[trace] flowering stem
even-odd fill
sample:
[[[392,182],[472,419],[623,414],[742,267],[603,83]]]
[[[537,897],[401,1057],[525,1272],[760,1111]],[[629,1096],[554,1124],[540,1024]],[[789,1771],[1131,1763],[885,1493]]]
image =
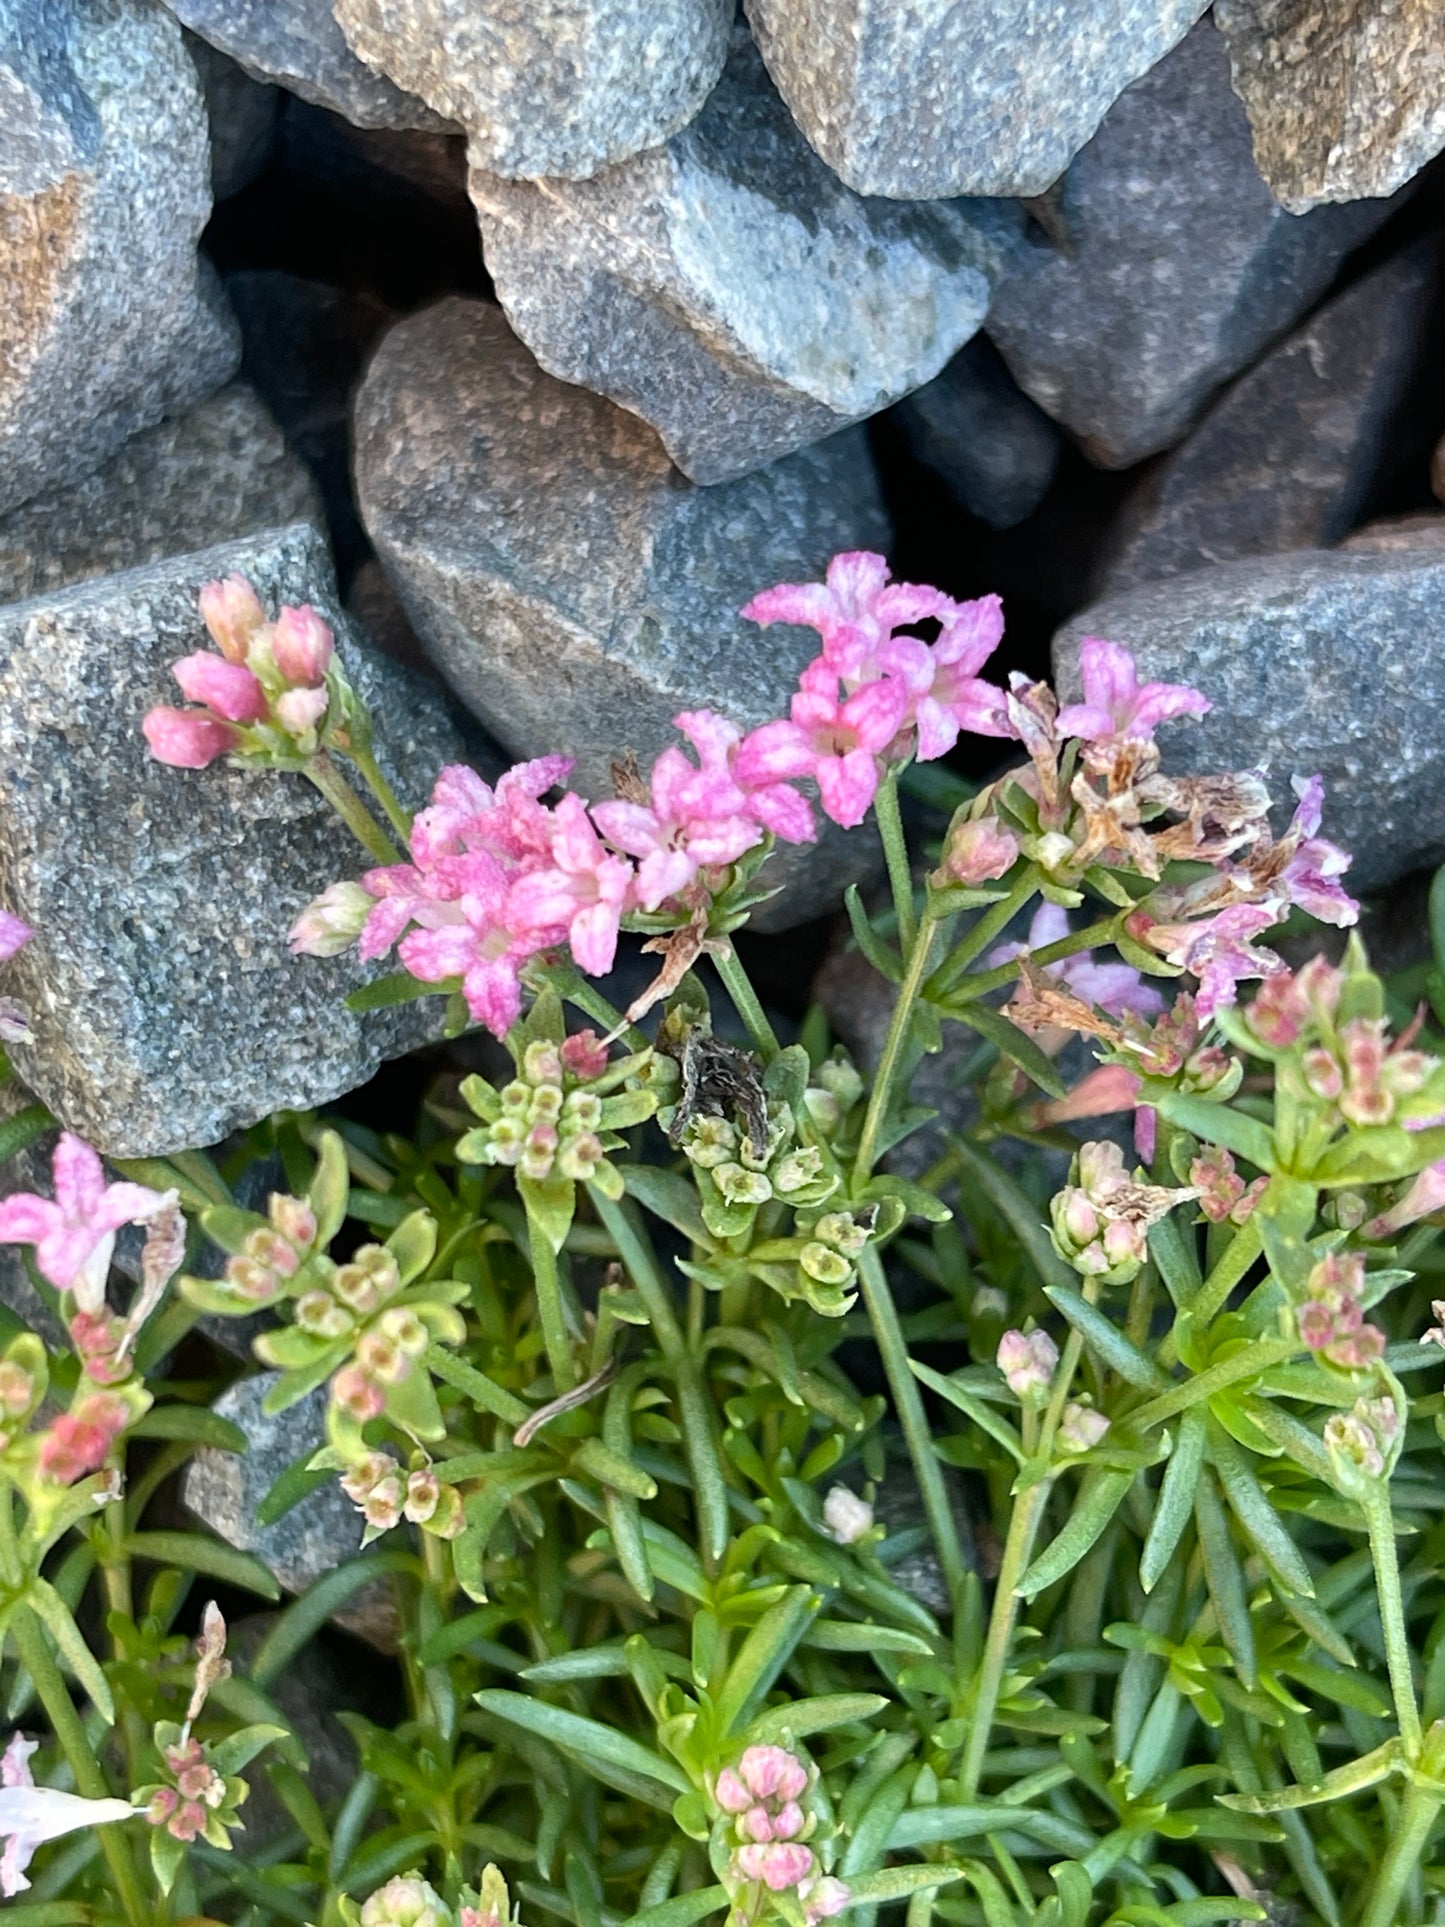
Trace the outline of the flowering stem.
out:
[[[1441,1811],[1442,1800],[1433,1787],[1412,1782],[1407,1788],[1393,1826],[1389,1829],[1389,1844],[1360,1919],[1360,1927],[1397,1927],[1401,1918],[1400,1903],[1404,1888],[1418,1865]]]
[[[1184,1312],[1195,1331],[1207,1328],[1261,1252],[1262,1244],[1258,1207],[1235,1233],[1235,1235]],[[1162,1342],[1158,1355],[1158,1363],[1166,1370],[1178,1360],[1177,1336],[1171,1331]]]
[[[1400,1736],[1407,1758],[1412,1765],[1418,1762],[1422,1737],[1421,1723],[1416,1699],[1401,1590],[1394,1525],[1387,1481],[1372,1483],[1362,1504],[1367,1519],[1388,1668]]]
[[[364,848],[380,864],[388,867],[403,862],[402,856],[361,800],[351,788],[325,751],[320,751],[306,763],[304,773],[331,805]]]
[[[1040,873],[1032,863],[1024,870],[1007,895],[992,905],[965,934],[941,966],[928,987],[930,996],[941,996],[965,975],[970,964],[1001,932],[1037,891]]]
[[[778,1055],[779,1043],[748,977],[730,941],[712,953],[718,971],[739,1018],[747,1031],[752,1045],[766,1063]]]
[[[899,803],[897,766],[890,765],[882,778],[875,801],[875,809],[886,860],[897,923],[900,949],[907,951],[913,943],[916,927],[911,874]]]
[[[393,829],[403,842],[409,842],[412,828],[412,814],[403,807],[377,763],[370,747],[363,750],[353,748],[349,753],[350,759],[367,785]]]
[[[909,1453],[950,1598],[955,1600],[968,1572],[917,1381],[912,1372],[901,1325],[879,1252],[871,1243],[859,1254],[858,1265],[862,1294]]]
[[[563,1307],[555,1253],[547,1234],[535,1221],[529,1209],[527,1216],[530,1252],[539,1315],[547,1357],[557,1393],[570,1391],[576,1382],[576,1373]]]
[[[78,1792],[87,1799],[107,1799],[113,1795],[38,1621],[28,1606],[21,1604],[14,1609],[7,1626],[21,1666],[34,1687],[73,1774]],[[107,1860],[116,1889],[132,1927],[144,1927],[149,1917],[127,1841],[111,1823],[97,1829],[100,1846]]]
[[[905,1047],[913,1009],[924,980],[938,925],[927,913],[915,936],[904,980],[900,986],[864,1120],[854,1165],[855,1192],[867,1182],[878,1154],[878,1141],[888,1110],[892,1087]]]

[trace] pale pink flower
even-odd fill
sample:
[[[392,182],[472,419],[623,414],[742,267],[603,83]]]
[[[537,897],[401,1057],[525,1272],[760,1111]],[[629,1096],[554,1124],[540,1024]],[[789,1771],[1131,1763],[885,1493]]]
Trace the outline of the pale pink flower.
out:
[[[1207,1021],[1217,1009],[1231,1006],[1236,1000],[1238,983],[1248,978],[1268,977],[1285,972],[1287,967],[1275,953],[1254,946],[1253,939],[1280,920],[1270,905],[1235,904],[1198,923],[1153,927],[1149,932],[1150,945],[1200,980],[1194,1008],[1201,1022]]]
[[[1056,1436],[1060,1448],[1075,1454],[1087,1452],[1099,1444],[1110,1430],[1110,1421],[1105,1415],[1092,1406],[1071,1400],[1065,1405]]]
[[[581,798],[570,791],[554,809],[551,867],[535,869],[517,878],[510,887],[504,920],[510,932],[534,939],[537,948],[567,938],[579,968],[594,976],[607,973],[614,961],[621,917],[630,906],[634,874],[631,863],[610,853],[602,842]]]
[[[872,1506],[849,1488],[840,1484],[831,1488],[826,1497],[823,1508],[823,1518],[831,1536],[840,1545],[856,1544],[874,1528],[874,1511]]]
[[[60,1484],[68,1485],[102,1466],[115,1440],[131,1420],[131,1410],[124,1399],[110,1392],[93,1392],[79,1400],[71,1412],[60,1414],[42,1437],[38,1458],[40,1473]]]
[[[771,1892],[781,1892],[797,1886],[813,1872],[815,1865],[813,1853],[808,1847],[796,1842],[773,1842],[768,1844],[748,1844],[738,1848],[734,1857],[737,1870],[745,1880],[762,1882]]]
[[[1117,1017],[1131,1011],[1146,1018],[1160,1014],[1164,1007],[1162,996],[1134,967],[1121,962],[1095,962],[1091,951],[1084,950],[1042,967],[1042,974],[1083,1001]],[[1070,932],[1068,913],[1060,906],[1044,900],[1033,915],[1026,942],[1011,942],[994,947],[985,962],[993,969],[1020,957],[1027,957],[1067,937]]]
[[[301,687],[284,690],[276,699],[273,710],[274,720],[289,735],[296,738],[303,737],[317,725],[326,714],[330,699],[325,687]]]
[[[494,789],[467,765],[445,766],[437,777],[430,806],[416,816],[410,843],[412,857],[426,869],[443,857],[481,849],[509,862],[543,864],[551,859],[551,813],[539,799],[566,779],[572,768],[572,759],[555,754],[518,764],[503,773]]]
[[[1113,739],[1148,742],[1160,724],[1177,716],[1206,714],[1212,706],[1203,695],[1186,686],[1154,682],[1140,684],[1135,659],[1124,646],[1097,638],[1085,638],[1081,644],[1079,665],[1084,701],[1061,708],[1057,720],[1058,735],[1075,737],[1091,743]]]
[[[266,715],[268,706],[265,692],[257,676],[246,666],[228,661],[208,651],[198,651],[173,663],[172,672],[188,700],[200,704],[224,721],[240,724],[253,724]]]
[[[606,1042],[599,1038],[593,1029],[589,1028],[565,1037],[560,1047],[560,1059],[567,1072],[583,1084],[601,1077],[608,1067],[609,1054]]]
[[[271,650],[277,669],[288,684],[300,688],[313,688],[323,681],[334,652],[334,639],[331,629],[310,604],[283,607],[278,614],[271,634]]]
[[[817,781],[825,814],[845,829],[861,824],[876,794],[880,776],[878,758],[898,734],[908,710],[909,692],[902,682],[891,678],[869,682],[842,700],[817,686],[802,686],[790,702],[790,720],[765,724],[748,735],[737,754],[736,773],[745,787],[757,787],[808,776]]]
[[[89,1799],[72,1793],[35,1786],[28,1759],[38,1748],[16,1731],[0,1760],[0,1835],[6,1839],[0,1862],[0,1891],[7,1899],[31,1887],[25,1872],[37,1847],[73,1832],[128,1818],[139,1810],[123,1799]]]
[[[784,1802],[798,1800],[808,1786],[808,1772],[800,1760],[785,1748],[775,1745],[753,1745],[746,1749],[738,1764],[738,1775],[757,1801],[775,1797]]]
[[[1385,1239],[1425,1217],[1445,1209],[1445,1158],[1422,1169],[1406,1191],[1391,1208],[1371,1220],[1363,1227],[1362,1236],[1371,1240]]]
[[[915,690],[911,712],[917,727],[918,760],[931,760],[945,754],[964,732],[995,737],[1013,737],[1017,733],[1008,715],[1005,691],[979,678],[977,672],[1001,642],[1004,626],[1001,599],[991,594],[975,601],[950,605],[936,642],[924,648],[929,673],[926,686]]]
[[[834,1917],[846,1910],[852,1899],[851,1890],[844,1882],[832,1876],[820,1876],[810,1881],[806,1879],[799,1887],[799,1899],[802,1904],[807,1927],[815,1927],[816,1921]]]
[[[1135,1109],[1141,1085],[1140,1076],[1122,1064],[1110,1063],[1100,1065],[1090,1072],[1063,1098],[1049,1100],[1038,1107],[1041,1121],[1052,1124]]]
[[[203,710],[191,710],[161,705],[152,708],[143,719],[142,729],[153,756],[161,763],[178,768],[202,769],[237,748],[240,741],[239,732],[234,726]]]
[[[0,910],[0,962],[7,962],[16,955],[30,939],[33,934],[31,927],[10,913]]]
[[[1020,852],[1019,839],[992,815],[978,819],[966,820],[951,831],[944,849],[941,868],[936,877],[940,885],[952,882],[971,887],[1000,878],[1012,868]]]
[[[234,664],[246,663],[252,642],[265,623],[264,610],[251,584],[238,573],[202,586],[198,596],[198,605],[205,626],[226,660]]]
[[[1281,844],[1291,850],[1276,880],[1285,902],[1300,908],[1317,920],[1342,927],[1356,923],[1360,907],[1336,881],[1351,864],[1351,856],[1317,834],[1322,819],[1324,788],[1322,779],[1317,775],[1308,779],[1292,778],[1292,786],[1300,802]]]
[[[16,1193],[0,1201],[0,1243],[34,1244],[38,1269],[57,1290],[73,1292],[82,1311],[101,1312],[116,1231],[124,1224],[145,1222],[177,1201],[175,1191],[162,1193],[131,1182],[106,1185],[99,1155],[68,1131],[60,1135],[53,1159],[54,1201],[29,1193]]]
[[[956,606],[941,591],[925,586],[889,582],[886,558],[873,552],[848,552],[836,555],[827,567],[825,583],[782,584],[759,593],[740,611],[744,618],[764,625],[779,622],[816,629],[823,641],[823,655],[833,673],[852,682],[872,681],[878,674],[877,654],[896,628],[932,617],[944,620]]]

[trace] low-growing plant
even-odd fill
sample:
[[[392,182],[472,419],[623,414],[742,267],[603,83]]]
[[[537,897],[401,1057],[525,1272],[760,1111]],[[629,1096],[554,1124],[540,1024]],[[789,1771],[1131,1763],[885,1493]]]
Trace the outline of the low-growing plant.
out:
[[[201,605],[214,645],[175,665],[189,708],[153,711],[145,730],[161,760],[196,770],[221,757],[315,782],[356,832],[372,867],[326,888],[294,925],[297,952],[399,961],[352,994],[354,1009],[440,995],[450,1036],[476,1025],[499,1040],[490,1075],[439,1071],[417,1115],[381,1132],[335,1114],[280,1114],[225,1147],[106,1170],[85,1144],[60,1136],[50,1197],[12,1193],[0,1223],[71,1342],[50,1347],[13,1317],[0,1371],[0,1609],[13,1740],[3,1759],[0,1882],[22,1927],[208,1920],[358,1927],[504,1927],[516,1914],[583,1927],[801,1926],[904,1910],[908,1927],[1070,1927],[1249,1920],[1387,1926],[1442,1917],[1445,1871],[1430,1858],[1445,1797],[1445,1605],[1439,1525],[1445,1185],[1445,893],[1434,967],[1386,984],[1352,935],[1338,961],[1297,948],[1308,922],[1355,923],[1313,777],[1281,829],[1260,772],[1169,773],[1155,731],[1209,708],[1190,688],[1145,682],[1119,644],[1084,642],[1079,701],[980,674],[1003,633],[1000,607],[889,581],[881,557],[848,555],[819,583],[769,589],[744,613],[820,633],[788,715],[745,734],[711,711],[687,712],[648,776],[620,752],[611,800],[564,794],[565,758],[524,762],[494,783],[449,767],[413,819],[381,773],[367,717],[314,610],[266,612],[243,581],[211,585]],[[234,1672],[214,1605],[190,1644],[195,1589],[280,1596],[257,1557],[152,1517],[191,1452],[246,1443],[210,1406],[196,1319],[257,1315],[271,1413],[326,1387],[326,1434],[280,1477],[260,1510],[269,1523],[333,1478],[363,1517],[363,1549],[282,1609]],[[810,842],[817,808],[844,827],[875,819],[890,891],[875,915],[849,891],[851,933],[892,1009],[876,1065],[855,1063],[816,1010],[783,1042],[732,941],[768,890],[774,844]],[[346,1713],[358,1766],[339,1805],[319,1800],[276,1687],[332,1614],[379,1581],[395,1595],[401,1719]],[[1021,747],[1024,759],[976,789],[936,765],[964,731]],[[620,1011],[603,987],[623,930],[643,935],[653,980]],[[946,1050],[958,1099],[945,1129],[910,1094],[923,1056]],[[123,1309],[106,1296],[116,1232],[145,1226],[141,1280]],[[285,1172],[262,1211],[236,1201],[263,1159]],[[2,1134],[11,1156],[52,1122],[32,1104]],[[909,849],[908,789],[947,826]],[[247,1850],[247,1795],[262,1783],[276,1818]],[[931,1150],[902,1163],[892,1153],[929,1124]],[[1296,967],[1258,940],[1286,923]],[[30,936],[13,916],[0,926],[7,956]]]

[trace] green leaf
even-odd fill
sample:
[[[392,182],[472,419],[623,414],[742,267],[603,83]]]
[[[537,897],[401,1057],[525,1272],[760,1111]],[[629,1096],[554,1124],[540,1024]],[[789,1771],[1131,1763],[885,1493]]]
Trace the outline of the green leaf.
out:
[[[56,1120],[45,1105],[38,1102],[26,1106],[0,1124],[0,1162],[5,1162],[27,1149],[56,1124]],[[19,1910],[7,1909],[7,1916]]]
[[[237,1455],[243,1455],[249,1447],[246,1435],[237,1425],[204,1407],[173,1404],[153,1407],[128,1428],[128,1438],[178,1439]]]
[[[1400,1739],[1396,1736],[1359,1758],[1328,1773],[1315,1786],[1287,1788],[1262,1792],[1216,1796],[1221,1805],[1241,1813],[1266,1814],[1323,1803],[1366,1789],[1406,1769]]]
[[[210,1762],[224,1778],[241,1773],[266,1746],[289,1737],[289,1728],[271,1724],[253,1724],[231,1734],[210,1748]]]
[[[885,1696],[863,1693],[842,1693],[800,1699],[761,1714],[753,1723],[750,1738],[757,1743],[784,1743],[841,1726],[862,1722],[874,1717],[891,1703]]]
[[[346,1562],[319,1578],[277,1616],[254,1655],[249,1671],[253,1682],[264,1689],[284,1672],[336,1610],[364,1586],[392,1574],[416,1570],[416,1556],[395,1548],[380,1552],[369,1552]]]
[[[1140,1582],[1145,1592],[1151,1592],[1170,1563],[1185,1527],[1193,1512],[1196,1488],[1204,1455],[1207,1432],[1203,1412],[1196,1410],[1185,1415],[1165,1471],[1140,1562]]]
[[[666,1901],[632,1916],[624,1927],[690,1927],[710,1914],[728,1906],[727,1892],[722,1886],[712,1886],[672,1897]]]
[[[1176,1307],[1183,1309],[1193,1300],[1202,1282],[1193,1230],[1182,1225],[1173,1213],[1149,1228],[1148,1239],[1150,1253]]]
[[[801,1643],[803,1647],[828,1651],[871,1654],[886,1653],[929,1658],[934,1652],[933,1643],[918,1634],[865,1622],[845,1621],[819,1618],[805,1633]]]
[[[156,1883],[162,1894],[168,1896],[187,1853],[187,1844],[176,1838],[164,1827],[155,1827],[150,1830],[150,1859]]]
[[[264,1528],[273,1525],[313,1492],[329,1482],[334,1475],[329,1469],[312,1470],[309,1466],[313,1451],[309,1448],[279,1475],[258,1505],[256,1515],[258,1525]]]
[[[520,1173],[516,1177],[517,1189],[526,1209],[529,1223],[557,1254],[562,1250],[575,1213],[576,1184],[566,1177],[555,1175],[539,1180]]]
[[[594,1437],[582,1441],[572,1454],[573,1467],[589,1474],[601,1484],[638,1499],[653,1499],[657,1492],[657,1482],[630,1458]]]
[[[440,1345],[432,1343],[422,1361],[432,1375],[467,1395],[477,1407],[514,1428],[523,1423],[533,1409],[519,1398]]]
[[[382,976],[350,992],[344,1000],[346,1009],[359,1014],[392,1007],[443,993],[447,988],[447,984],[424,982],[412,976],[409,971],[402,969]]]
[[[865,958],[885,980],[896,987],[901,983],[903,974],[902,963],[896,952],[884,943],[873,929],[856,884],[850,884],[844,892],[844,903],[855,942]]]
[[[918,1217],[936,1225],[951,1221],[954,1213],[936,1194],[910,1179],[890,1174],[873,1177],[857,1195],[857,1202],[864,1203],[877,1199],[895,1198],[905,1206],[909,1215]]]
[[[1003,1013],[977,999],[961,1002],[946,1002],[941,1006],[945,1015],[971,1028],[1022,1069],[1032,1082],[1053,1098],[1064,1098],[1067,1089],[1054,1064],[1031,1037]]]
[[[38,1575],[32,1578],[24,1596],[27,1604],[51,1634],[61,1657],[108,1726],[115,1721],[115,1708],[110,1688],[105,1676],[83,1637],[68,1606],[48,1580]]]
[[[1202,1471],[1195,1492],[1195,1513],[1201,1557],[1209,1593],[1224,1641],[1246,1686],[1253,1690],[1258,1673],[1254,1633],[1243,1571],[1213,1477],[1208,1471]]]
[[[1169,1122],[1199,1138],[1201,1142],[1223,1147],[1244,1158],[1262,1171],[1271,1171],[1276,1163],[1273,1136],[1263,1123],[1229,1107],[1192,1094],[1178,1091],[1158,1079],[1144,1078],[1143,1095]]]
[[[984,1399],[975,1395],[956,1381],[941,1374],[911,1357],[908,1363],[913,1374],[968,1417],[1007,1451],[1021,1465],[1024,1459],[1022,1443],[1016,1428]]]
[[[1045,1285],[1045,1294],[1079,1333],[1104,1364],[1130,1384],[1140,1389],[1155,1392],[1166,1390],[1170,1383],[1166,1375],[1135,1347],[1120,1329],[1103,1312],[1089,1304],[1073,1286]]]
[[[1134,1470],[1121,1471],[1095,1466],[1086,1473],[1069,1520],[1053,1542],[1032,1562],[1019,1584],[1018,1592],[1028,1600],[1065,1577],[1093,1546],[1120,1505],[1135,1476]]]
[[[122,1549],[129,1557],[146,1559],[208,1576],[278,1602],[282,1591],[270,1570],[255,1556],[198,1535],[181,1531],[161,1530],[128,1534]]]
[[[1311,1599],[1314,1595],[1314,1582],[1304,1559],[1284,1527],[1246,1457],[1219,1426],[1210,1425],[1209,1450],[1230,1506],[1253,1545],[1289,1590]]]
[[[1244,1380],[1257,1378],[1273,1366],[1283,1362],[1301,1348],[1293,1340],[1264,1340],[1244,1347],[1149,1402],[1130,1415],[1130,1427],[1140,1432],[1150,1429],[1181,1412],[1204,1402],[1220,1390]]]
[[[717,1731],[723,1739],[744,1728],[761,1707],[766,1696],[822,1604],[818,1595],[804,1585],[792,1589],[756,1623],[733,1660],[716,1702]]]
[[[473,1696],[482,1710],[530,1734],[542,1737],[610,1786],[668,1812],[676,1795],[690,1792],[690,1782],[672,1762],[613,1728],[526,1695],[502,1689],[486,1689]]]
[[[708,1249],[712,1249],[712,1241],[703,1222],[696,1186],[688,1175],[645,1165],[623,1165],[621,1169],[625,1190],[649,1212],[679,1231],[693,1243]]]
[[[417,1210],[406,1217],[386,1240],[386,1248],[397,1263],[402,1285],[408,1285],[425,1271],[435,1255],[438,1235],[436,1222],[429,1211]]]
[[[948,1884],[963,1877],[963,1869],[939,1864],[887,1867],[868,1874],[850,1876],[848,1883],[852,1904],[856,1906],[881,1904],[905,1899],[914,1894]]]

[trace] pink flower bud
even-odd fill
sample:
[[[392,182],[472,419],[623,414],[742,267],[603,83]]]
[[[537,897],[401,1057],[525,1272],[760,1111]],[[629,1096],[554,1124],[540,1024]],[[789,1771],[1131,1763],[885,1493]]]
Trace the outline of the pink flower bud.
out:
[[[772,1833],[774,1839],[783,1840],[794,1838],[802,1832],[805,1824],[805,1817],[798,1802],[790,1800],[782,1806],[772,1820]]]
[[[223,659],[207,651],[199,651],[172,664],[172,672],[188,700],[203,705],[227,721],[243,724],[258,722],[267,712],[267,699],[259,680],[249,668]]]
[[[791,1752],[777,1745],[754,1745],[745,1751],[739,1763],[738,1771],[742,1780],[757,1800],[764,1800],[773,1797],[786,1801],[799,1799],[809,1783],[807,1770]]]
[[[1110,1422],[1106,1416],[1092,1407],[1072,1401],[1065,1406],[1057,1434],[1058,1442],[1063,1449],[1073,1453],[1083,1453],[1098,1445],[1110,1429]]]
[[[561,1045],[561,1059],[566,1070],[580,1082],[589,1082],[601,1076],[606,1069],[609,1060],[607,1047],[591,1028],[567,1037]]]
[[[274,706],[275,719],[290,736],[299,738],[312,731],[325,715],[329,702],[329,696],[325,687],[288,689],[277,700]]]
[[[718,1805],[724,1812],[734,1815],[743,1814],[753,1803],[753,1796],[732,1768],[725,1768],[718,1774],[714,1787],[714,1797]]]
[[[1393,1207],[1373,1219],[1365,1226],[1363,1235],[1372,1241],[1388,1238],[1418,1220],[1445,1208],[1445,1158],[1424,1168]]]
[[[270,1194],[268,1211],[271,1223],[290,1243],[302,1250],[309,1248],[316,1238],[318,1227],[314,1212],[307,1201],[285,1194]]]
[[[1048,1333],[1038,1330],[1026,1334],[1016,1329],[1003,1334],[997,1349],[996,1362],[1011,1390],[1022,1400],[1047,1389],[1058,1362],[1058,1349]]]
[[[331,629],[310,605],[283,607],[276,618],[272,633],[272,653],[278,669],[288,684],[295,687],[314,688],[323,681],[334,651],[334,639]]]
[[[201,615],[208,631],[226,660],[232,663],[245,663],[251,640],[265,622],[264,611],[254,590],[243,576],[234,575],[206,584],[199,593],[198,602]]]
[[[1020,845],[1015,835],[991,816],[962,823],[949,836],[943,855],[943,871],[937,881],[973,886],[1003,877],[1018,858]]]
[[[331,1394],[334,1404],[349,1416],[360,1423],[379,1416],[385,1407],[385,1396],[380,1386],[373,1382],[364,1371],[353,1365],[340,1370],[332,1381]]]
[[[1088,1073],[1064,1098],[1050,1101],[1040,1107],[1039,1115],[1045,1122],[1054,1123],[1107,1114],[1135,1108],[1141,1087],[1139,1076],[1122,1064],[1104,1064]]]
[[[738,1830],[747,1840],[761,1844],[766,1844],[773,1839],[773,1821],[766,1808],[761,1805],[755,1805],[738,1818]]]
[[[791,1887],[795,1887],[814,1870],[814,1858],[810,1849],[798,1843],[775,1842],[767,1845],[750,1845],[739,1848],[736,1857],[738,1869],[747,1880],[760,1880],[771,1892],[782,1892]]]
[[[161,763],[178,768],[201,769],[235,749],[239,741],[238,732],[229,724],[206,712],[158,705],[149,711],[141,726],[153,756]]]
[[[803,1903],[805,1919],[809,1927],[815,1927],[815,1922],[841,1914],[851,1904],[851,1891],[844,1882],[831,1876],[825,1876],[801,1888],[799,1896]]]

